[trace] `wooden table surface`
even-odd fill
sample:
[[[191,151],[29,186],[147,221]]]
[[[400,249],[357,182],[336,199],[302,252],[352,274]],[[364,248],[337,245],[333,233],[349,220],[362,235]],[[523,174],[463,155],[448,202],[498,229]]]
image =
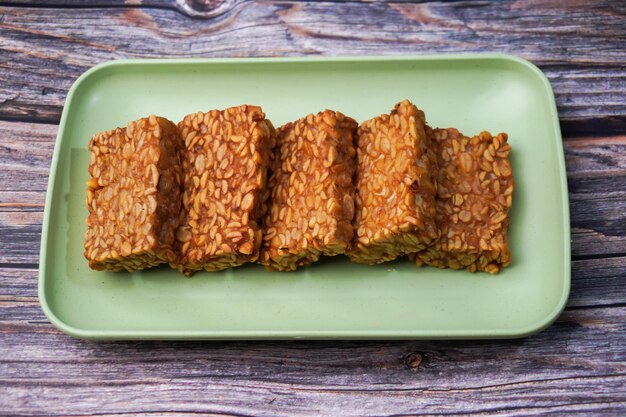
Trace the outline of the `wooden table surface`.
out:
[[[8,415],[281,415],[461,415],[473,413],[503,416],[538,415],[626,415],[626,1],[487,1],[417,2],[190,0],[0,0],[0,415]],[[50,161],[65,96],[74,79],[93,65],[116,58],[410,54],[480,51],[513,53],[532,61],[544,71],[554,87],[562,127],[571,204],[572,258],[572,293],[564,313],[550,329],[526,339],[506,341],[467,341],[188,342],[141,342],[105,343],[79,341],[59,332],[45,319],[37,300],[37,275],[42,217]]]

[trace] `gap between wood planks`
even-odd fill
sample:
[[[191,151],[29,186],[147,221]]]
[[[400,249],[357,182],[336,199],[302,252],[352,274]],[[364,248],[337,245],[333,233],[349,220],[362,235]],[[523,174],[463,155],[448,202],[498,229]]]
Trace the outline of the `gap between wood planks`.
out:
[[[586,119],[582,118],[574,119],[560,119],[560,126],[563,140],[571,140],[588,137],[592,135],[597,138],[606,137],[611,137],[626,132],[626,117],[618,116],[612,116],[610,117],[595,117]],[[47,125],[58,125],[60,121],[60,110],[58,117],[32,116],[13,116],[0,114],[0,121],[7,122],[29,123]]]

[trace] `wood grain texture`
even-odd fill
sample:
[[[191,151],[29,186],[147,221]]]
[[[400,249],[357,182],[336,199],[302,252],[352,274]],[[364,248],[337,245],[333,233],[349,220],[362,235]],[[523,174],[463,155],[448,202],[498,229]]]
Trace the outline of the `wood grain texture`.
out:
[[[280,416],[303,415],[422,415],[438,413],[466,415],[472,413],[506,416],[557,414],[578,415],[619,415],[626,403],[626,366],[622,356],[626,330],[623,319],[626,307],[572,309],[565,312],[553,326],[535,337],[514,341],[380,342],[261,342],[250,343],[150,342],[98,343],[69,339],[50,328],[39,311],[34,294],[11,301],[12,296],[0,298],[5,313],[9,310],[11,318],[0,335],[0,388],[4,393],[0,404],[12,404],[14,414],[31,415],[46,409],[46,415],[62,415],[70,410],[77,414],[184,415],[195,414]],[[10,271],[17,293],[23,294],[24,275],[33,271]]]
[[[37,1],[29,0],[12,0],[10,1],[1,1],[0,5],[17,7],[16,6],[35,8],[54,8],[58,9],[71,8],[83,8],[87,9],[102,8],[149,8],[166,9],[179,12],[189,17],[207,19],[213,18],[227,12],[235,6],[237,0],[187,0],[183,1],[171,0],[41,0]]]
[[[564,144],[569,187],[572,241],[572,254],[575,258],[595,256],[605,254],[626,254],[626,182],[626,136],[613,137],[565,139]]]
[[[0,415],[186,416],[190,415],[283,416],[455,415],[530,416],[626,416],[626,104],[626,3],[606,1],[384,1],[114,0],[0,0]],[[512,53],[533,61],[547,74],[555,91],[563,132],[571,205],[572,249],[572,292],[564,314],[546,331],[522,340],[501,341],[239,342],[145,342],[99,343],[74,340],[53,328],[38,306],[36,285],[40,234],[47,177],[60,113],[69,85],[87,68],[109,59],[145,57],[219,57],[307,55],[374,55],[480,51]]]
[[[436,411],[447,414],[484,413],[503,416],[540,415],[550,412],[572,415],[618,415],[626,403],[626,364],[623,360],[623,345],[626,340],[625,306],[602,307],[592,306],[603,292],[597,285],[589,285],[593,292],[575,291],[566,311],[552,327],[540,334],[523,340],[500,341],[296,342],[179,342],[142,342],[98,343],[70,339],[50,327],[37,305],[36,290],[31,284],[37,272],[29,269],[0,269],[5,283],[0,292],[0,391],[0,405],[12,404],[14,414],[33,415],[45,409],[47,415],[63,415],[69,411],[67,403],[76,415],[94,413],[107,415],[153,413],[184,415],[192,412],[232,415],[388,415],[391,409],[396,414],[429,414]],[[614,278],[605,289],[623,299],[624,290]]]
[[[0,118],[57,122],[67,90],[79,75],[93,65],[111,59],[169,57],[238,57],[243,56],[417,54],[440,52],[503,52],[516,54],[532,61],[542,68],[553,84],[564,130],[582,129],[594,120],[594,131],[617,132],[626,131],[626,105],[620,93],[626,88],[626,49],[622,47],[626,38],[626,7],[623,2],[594,2],[592,8],[581,7],[580,2],[486,1],[410,3],[314,2],[253,2],[240,0],[221,3],[227,9],[210,19],[193,19],[171,8],[151,7],[149,2],[142,8],[118,7],[79,8],[15,7],[0,8],[0,43],[4,45],[0,57]],[[87,30],[76,30],[76,22],[80,22]]]

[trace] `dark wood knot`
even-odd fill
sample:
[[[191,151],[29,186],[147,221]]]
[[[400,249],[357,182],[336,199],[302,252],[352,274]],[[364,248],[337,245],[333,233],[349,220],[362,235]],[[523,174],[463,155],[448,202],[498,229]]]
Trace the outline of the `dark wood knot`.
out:
[[[422,363],[423,362],[423,358],[421,354],[417,352],[412,352],[408,354],[407,354],[405,358],[405,365],[410,369],[414,371],[418,369]]]
[[[202,18],[211,18],[219,16],[232,11],[240,0],[176,0],[176,5],[180,11],[191,17]]]

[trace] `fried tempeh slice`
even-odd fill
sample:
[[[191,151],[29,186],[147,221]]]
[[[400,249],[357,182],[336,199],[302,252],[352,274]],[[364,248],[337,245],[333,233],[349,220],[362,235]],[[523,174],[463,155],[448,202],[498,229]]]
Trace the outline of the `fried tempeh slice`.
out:
[[[354,220],[355,237],[352,249],[346,253],[351,261],[368,264],[378,264],[424,248],[439,235],[435,223],[435,190],[436,159],[424,130],[425,124],[425,114],[406,99],[396,105],[391,114],[377,117],[362,123],[358,130],[356,190],[356,212]]]
[[[289,271],[318,260],[321,255],[332,256],[343,253],[349,245],[353,236],[352,220],[354,212],[354,187],[352,181],[356,165],[353,137],[357,126],[356,121],[338,112],[326,110],[315,115],[311,114],[302,119],[282,126],[279,131],[269,184],[271,191],[270,208],[264,222],[265,234],[260,262],[269,270]]]
[[[503,132],[494,137],[486,131],[470,138],[464,136],[455,129],[434,129],[431,133],[438,158],[439,166],[437,208],[437,224],[441,231],[441,237],[430,247],[416,254],[417,265],[425,264],[442,268],[466,269],[472,272],[478,270],[496,274],[501,268],[509,265],[511,261],[507,235],[509,223],[508,212],[511,207],[514,184],[509,158],[511,147],[507,142],[507,134]]]
[[[171,261],[175,255],[173,251],[174,236],[179,217],[182,173],[180,159],[182,140],[175,125],[166,119],[154,116],[131,122],[125,127],[95,134],[90,141],[88,146],[91,156],[89,171],[91,178],[88,182],[87,205],[89,212],[85,237],[85,255],[92,269],[118,271],[123,269],[133,271]]]
[[[243,105],[221,111],[215,110],[187,115],[178,126],[184,141],[183,162],[184,184],[182,219],[177,234],[179,258],[171,264],[187,276],[198,270],[217,271],[257,260],[262,239],[262,232],[259,222],[266,209],[265,202],[267,198],[266,177],[271,151],[275,143],[275,130],[259,106]]]

